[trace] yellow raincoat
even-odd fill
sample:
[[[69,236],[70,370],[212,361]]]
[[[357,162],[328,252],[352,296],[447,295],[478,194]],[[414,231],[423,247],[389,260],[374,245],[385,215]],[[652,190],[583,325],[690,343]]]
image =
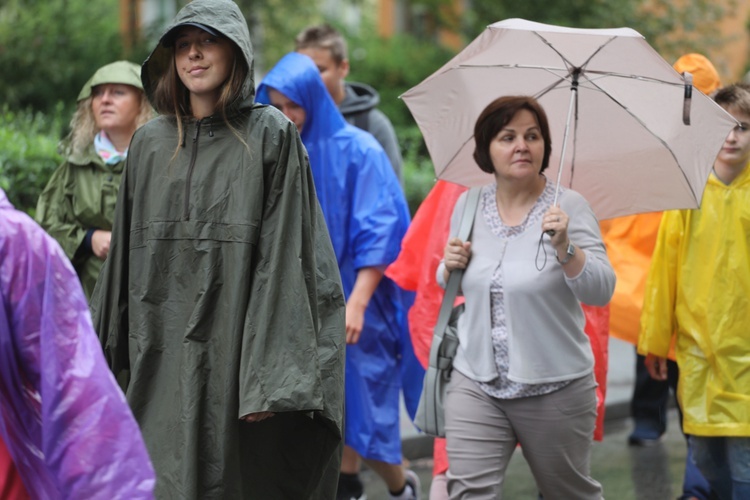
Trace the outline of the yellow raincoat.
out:
[[[646,286],[638,345],[638,353],[667,357],[672,337],[676,331],[676,356],[680,371],[678,396],[684,415],[684,432],[701,436],[750,436],[750,168],[746,168],[729,186],[724,184],[712,173],[705,190],[701,209],[664,212]]]

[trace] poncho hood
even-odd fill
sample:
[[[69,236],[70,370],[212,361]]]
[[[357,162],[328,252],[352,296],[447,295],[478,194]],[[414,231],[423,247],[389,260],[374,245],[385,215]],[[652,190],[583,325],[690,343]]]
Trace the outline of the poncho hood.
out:
[[[170,65],[174,65],[173,49],[169,43],[171,39],[171,31],[187,23],[195,23],[204,25],[221,34],[233,42],[240,49],[249,70],[239,98],[239,107],[243,108],[252,106],[255,94],[254,73],[254,55],[246,20],[239,8],[232,0],[193,0],[180,10],[171,24],[165,29],[156,47],[142,65],[141,76],[143,86],[150,101],[154,104],[153,96],[157,83],[165,73]]]
[[[323,82],[319,71],[312,60],[308,56],[294,52],[286,55],[274,66],[264,78],[258,89],[258,103],[270,103],[269,88],[275,89],[300,106],[305,110],[306,114],[305,122],[301,133],[301,137],[305,145],[327,140],[347,124],[327,90]]]

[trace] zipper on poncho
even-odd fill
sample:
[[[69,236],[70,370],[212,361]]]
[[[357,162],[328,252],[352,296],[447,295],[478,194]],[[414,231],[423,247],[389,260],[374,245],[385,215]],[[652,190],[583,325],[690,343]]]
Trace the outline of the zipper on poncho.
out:
[[[184,209],[184,220],[189,220],[190,201],[191,179],[196,160],[198,149],[198,141],[202,119],[196,122],[196,130],[195,135],[193,138],[191,160],[188,168],[186,180],[186,189]]]

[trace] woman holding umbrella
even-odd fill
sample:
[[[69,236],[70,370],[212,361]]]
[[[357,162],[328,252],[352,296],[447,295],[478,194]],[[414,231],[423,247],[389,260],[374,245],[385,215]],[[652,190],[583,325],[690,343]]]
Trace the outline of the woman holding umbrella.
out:
[[[454,362],[455,371],[445,401],[447,445],[450,467],[447,482],[451,498],[496,498],[512,453],[520,443],[542,494],[548,498],[600,499],[603,493],[600,484],[590,477],[590,451],[596,418],[596,399],[592,352],[585,332],[581,303],[604,306],[614,293],[615,277],[602,241],[597,220],[585,199],[574,191],[561,188],[555,205],[555,187],[543,174],[549,163],[551,144],[547,115],[535,99],[524,96],[505,96],[490,103],[475,122],[475,160],[483,171],[494,174],[495,182],[482,188],[471,243],[450,238],[436,276],[444,287],[451,270],[466,269],[461,284],[467,307],[459,322],[460,347]],[[465,201],[463,194],[454,208],[450,234],[456,234]]]

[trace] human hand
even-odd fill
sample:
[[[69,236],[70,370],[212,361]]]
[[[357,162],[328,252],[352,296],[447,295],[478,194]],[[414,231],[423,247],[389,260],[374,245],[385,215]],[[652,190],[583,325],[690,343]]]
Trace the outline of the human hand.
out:
[[[242,420],[249,423],[259,422],[268,418],[272,417],[276,414],[272,412],[259,412],[255,413],[251,413],[240,418]]]
[[[550,236],[551,243],[557,252],[558,256],[566,254],[569,238],[567,233],[568,229],[569,219],[566,213],[558,206],[551,206],[544,215],[542,221],[542,231],[547,232]]]
[[[459,238],[455,237],[449,240],[444,251],[444,260],[445,268],[449,273],[456,269],[466,269],[471,253],[471,242],[462,242]]]
[[[364,324],[364,318],[366,306],[358,303],[352,296],[349,301],[347,301],[345,313],[346,319],[346,344],[356,344],[360,337]]]
[[[666,358],[657,356],[650,353],[646,355],[644,363],[650,376],[656,380],[663,381],[667,380],[668,375],[667,360]]]
[[[110,249],[111,235],[111,231],[99,230],[95,230],[92,235],[91,242],[92,251],[95,256],[101,260],[106,260]]]

